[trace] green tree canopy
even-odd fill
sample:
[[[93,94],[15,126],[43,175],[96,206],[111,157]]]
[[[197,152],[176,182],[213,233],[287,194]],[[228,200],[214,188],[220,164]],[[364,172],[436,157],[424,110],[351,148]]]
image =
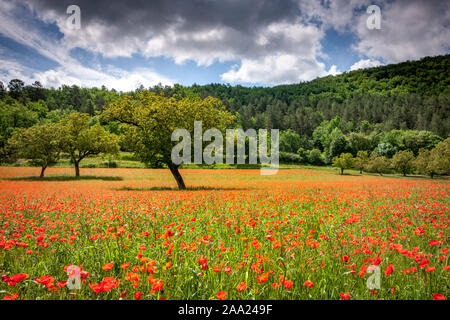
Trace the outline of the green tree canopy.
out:
[[[280,133],[279,143],[279,147],[280,151],[285,152],[292,153],[296,153],[298,149],[302,146],[302,140],[299,134],[298,134],[294,131],[290,129],[286,130],[282,130]]]
[[[373,152],[365,168],[369,171],[379,173],[377,174],[382,175],[385,170],[389,167],[389,160],[385,156],[381,156],[379,155],[375,152]]]
[[[343,175],[345,169],[349,169],[353,167],[354,163],[354,159],[351,153],[343,153],[338,157],[334,157],[333,159],[333,163],[332,163],[334,167],[337,167],[341,169],[341,175]]]
[[[114,134],[112,134],[107,131],[98,123],[90,127],[91,118],[88,114],[78,113],[73,113],[61,120],[61,140],[62,150],[70,155],[71,159],[74,164],[76,177],[80,175],[79,165],[82,160],[89,156],[101,154],[115,154],[119,152],[119,138]]]
[[[445,140],[437,144],[432,150],[420,149],[419,154],[416,159],[414,163],[416,169],[420,172],[428,174],[432,179],[435,174],[440,174],[445,175],[450,173],[450,137]]]
[[[354,164],[356,168],[360,170],[360,174],[362,174],[363,169],[366,167],[369,161],[369,155],[368,151],[362,151],[362,150],[357,152],[357,155],[354,160]]]
[[[414,161],[415,159],[414,154],[412,151],[408,151],[404,150],[405,151],[400,151],[395,154],[391,160],[391,166],[397,171],[401,172],[404,176],[411,171],[414,167]]]
[[[29,159],[33,165],[37,165],[41,167],[40,178],[44,177],[44,173],[47,167],[57,162],[61,151],[60,144],[61,129],[60,125],[51,123],[52,124],[37,125],[26,129],[22,128],[16,129],[11,137],[8,141],[8,144],[18,158]]]

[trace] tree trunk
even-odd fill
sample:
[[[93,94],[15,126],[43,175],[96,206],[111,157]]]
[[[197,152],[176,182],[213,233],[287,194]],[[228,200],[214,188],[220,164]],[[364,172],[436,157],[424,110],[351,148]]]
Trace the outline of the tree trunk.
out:
[[[43,166],[41,169],[40,178],[43,178],[44,177],[44,173],[46,169],[46,166]]]
[[[403,172],[403,176],[406,177],[406,172]]]
[[[361,167],[360,170],[360,174],[362,174],[363,169]]]
[[[341,168],[341,175],[343,175],[344,170],[345,169]]]
[[[74,161],[75,169],[75,173],[76,177],[79,177],[80,176],[80,172],[79,163],[80,162]]]
[[[180,173],[179,174],[178,166],[169,166],[169,168],[171,172],[177,183],[179,189],[181,190],[185,190],[186,188],[185,184],[182,177]]]

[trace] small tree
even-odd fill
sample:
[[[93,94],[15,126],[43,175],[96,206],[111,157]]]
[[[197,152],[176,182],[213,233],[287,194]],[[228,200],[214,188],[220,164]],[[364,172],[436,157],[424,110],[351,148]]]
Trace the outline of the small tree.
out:
[[[427,150],[423,148],[419,150],[419,153],[414,162],[414,165],[415,169],[421,173],[424,173],[430,176],[430,178],[433,178],[436,173],[437,173],[431,164],[431,154],[430,150]]]
[[[389,160],[384,156],[380,156],[373,152],[366,167],[367,170],[370,171],[375,172],[382,176],[382,174],[389,166]]]
[[[356,168],[360,170],[360,174],[362,174],[363,169],[366,167],[369,161],[369,156],[368,151],[358,151],[357,154],[356,158],[354,160],[354,164]]]
[[[450,170],[450,138],[447,139],[437,144],[435,148],[430,151],[425,149],[420,149],[419,154],[414,162],[415,168],[420,172],[428,174],[432,179],[435,174],[449,174]]]
[[[415,161],[414,155],[412,151],[398,151],[393,157],[391,161],[391,165],[396,171],[401,172],[405,177],[407,173],[411,172],[414,167],[414,159]]]
[[[45,124],[31,127],[27,129],[20,128],[15,130],[8,142],[11,150],[20,158],[29,159],[33,165],[41,166],[40,178],[44,178],[44,173],[47,167],[57,162],[61,151],[60,144],[60,126],[57,124]]]
[[[349,168],[353,167],[354,163],[354,159],[351,153],[343,153],[338,157],[334,157],[333,160],[333,166],[341,169],[341,175],[343,175],[345,169],[349,169]]]
[[[438,174],[442,175],[446,175],[450,173],[450,137],[445,140],[437,144],[435,148],[431,150],[431,156],[432,164]]]
[[[85,157],[101,154],[116,154],[119,152],[118,137],[114,134],[107,132],[101,125],[97,124],[89,126],[91,118],[88,114],[78,113],[73,113],[61,120],[61,138],[62,150],[70,155],[71,159],[74,164],[75,170],[75,174],[78,178],[80,175],[79,164]]]

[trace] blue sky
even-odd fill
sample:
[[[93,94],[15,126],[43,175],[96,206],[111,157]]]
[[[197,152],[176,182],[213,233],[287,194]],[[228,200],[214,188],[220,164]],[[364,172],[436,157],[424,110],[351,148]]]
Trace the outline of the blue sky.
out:
[[[39,81],[46,87],[57,87],[63,84],[90,87],[103,85],[123,91],[132,90],[142,84],[146,87],[161,83],[168,86],[177,83],[184,85],[218,83],[238,84],[248,86],[267,86],[308,81],[318,77],[337,74],[356,69],[449,53],[449,4],[445,1],[363,1],[344,0],[312,1],[227,0],[217,1],[198,0],[132,1],[115,2],[103,1],[77,1],[80,12],[80,30],[66,24],[71,15],[65,12],[72,1],[38,0],[31,2],[24,1],[0,0],[0,81],[7,83],[10,79],[19,78],[28,83]],[[367,28],[367,20],[374,17],[365,10],[375,3],[381,10],[379,30]]]

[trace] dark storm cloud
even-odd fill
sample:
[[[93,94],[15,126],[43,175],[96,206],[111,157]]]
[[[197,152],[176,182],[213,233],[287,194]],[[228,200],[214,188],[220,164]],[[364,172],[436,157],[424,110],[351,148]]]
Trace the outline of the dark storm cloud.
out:
[[[276,1],[270,0],[222,0],[218,1],[204,0],[155,0],[113,1],[103,0],[99,1],[87,0],[76,1],[70,0],[38,0],[32,2],[32,6],[39,12],[51,12],[64,16],[69,5],[76,4],[81,8],[83,23],[98,23],[110,25],[119,36],[131,32],[135,34],[146,34],[150,31],[158,32],[176,24],[180,30],[189,32],[207,29],[211,27],[223,26],[238,30],[244,33],[252,33],[261,26],[276,22],[295,20],[299,13],[296,2],[289,0]]]

